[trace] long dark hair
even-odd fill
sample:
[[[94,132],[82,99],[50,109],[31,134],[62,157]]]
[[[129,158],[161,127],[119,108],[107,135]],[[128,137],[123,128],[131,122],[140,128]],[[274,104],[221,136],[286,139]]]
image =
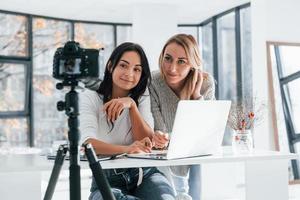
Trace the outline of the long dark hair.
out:
[[[139,105],[138,101],[145,91],[151,79],[151,75],[148,60],[144,51],[140,45],[133,43],[129,42],[125,42],[115,48],[107,62],[103,80],[100,85],[98,90],[96,91],[101,95],[102,95],[103,100],[103,104],[111,100],[112,92],[113,81],[112,78],[112,74],[124,53],[126,52],[133,51],[137,53],[140,56],[142,71],[141,77],[138,83],[135,87],[130,90],[129,95],[135,102],[138,106]]]

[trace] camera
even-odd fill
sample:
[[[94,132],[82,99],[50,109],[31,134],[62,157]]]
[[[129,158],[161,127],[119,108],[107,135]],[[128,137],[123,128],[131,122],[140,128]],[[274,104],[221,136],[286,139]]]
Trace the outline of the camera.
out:
[[[87,49],[81,48],[79,43],[74,41],[68,41],[64,46],[57,49],[54,56],[53,65],[53,77],[57,79],[64,80],[79,80],[89,78],[97,78],[99,74],[99,61],[98,63],[99,50],[95,49]]]

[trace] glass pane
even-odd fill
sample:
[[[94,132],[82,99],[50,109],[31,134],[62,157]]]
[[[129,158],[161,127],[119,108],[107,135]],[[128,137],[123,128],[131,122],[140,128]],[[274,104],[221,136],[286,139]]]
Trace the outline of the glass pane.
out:
[[[187,26],[181,26],[177,27],[178,34],[179,33],[189,34],[192,35],[197,41],[198,37],[198,27],[194,26],[189,26],[191,27]]]
[[[289,103],[291,115],[292,120],[294,127],[296,133],[300,133],[300,95],[299,91],[300,85],[300,78],[290,82],[284,86],[285,92],[288,96],[290,101]]]
[[[79,42],[82,48],[94,48],[98,49],[100,48],[104,48],[104,62],[105,64],[109,57],[115,46],[114,39],[114,33],[113,26],[111,25],[86,24],[83,23],[75,23],[75,41]]]
[[[251,49],[252,51],[251,44],[251,11],[249,6],[248,8],[242,9],[240,11],[240,16],[241,16],[240,20],[241,24],[240,23],[241,29],[241,52],[242,68],[242,72],[243,76],[242,83],[244,97],[248,98],[246,99],[251,99],[252,95],[252,58]]]
[[[51,20],[40,18],[34,18],[33,23],[33,56],[34,54],[33,63],[33,85],[34,117],[34,124],[35,144],[39,147],[49,147],[54,140],[59,140],[66,139],[67,131],[66,116],[65,118],[64,112],[58,112],[56,108],[56,101],[64,99],[64,92],[55,89],[55,85],[57,82],[52,76],[52,62],[54,53],[58,47],[62,47],[65,43],[71,39],[71,24],[65,21]]]
[[[20,147],[27,146],[28,142],[28,129],[27,120],[24,118],[20,118],[16,119],[0,119],[0,147],[7,146]]]
[[[0,112],[5,111],[23,111],[25,108],[25,99],[26,81],[25,68],[26,66],[22,64],[16,64],[0,63]]]
[[[0,13],[0,55],[11,56],[27,56],[28,52],[28,39],[27,30],[28,22],[26,17],[25,16]]]
[[[236,70],[236,60],[235,27],[235,13],[231,13],[224,16],[217,20],[217,26],[218,48],[218,57],[219,81],[218,85],[220,94],[219,95],[219,99],[226,99],[237,100],[237,88],[236,81],[237,83]]]
[[[208,23],[208,24],[199,28],[199,44],[201,51],[202,49],[203,66],[204,70],[208,72],[212,75],[214,74],[213,65],[213,42],[212,27],[212,23]]]
[[[116,27],[117,29],[117,45],[122,44],[120,43],[132,41],[132,27],[130,26],[118,26]]]
[[[283,76],[287,76],[298,71],[300,71],[300,63],[299,59],[300,51],[300,47],[298,46],[279,46],[280,50],[281,59],[282,65],[282,70]]]
[[[63,47],[64,43],[71,39],[71,24],[67,22],[55,20],[51,20],[40,18],[33,18],[33,56],[34,72],[36,73],[52,75],[52,68],[53,56],[55,52],[58,47]]]

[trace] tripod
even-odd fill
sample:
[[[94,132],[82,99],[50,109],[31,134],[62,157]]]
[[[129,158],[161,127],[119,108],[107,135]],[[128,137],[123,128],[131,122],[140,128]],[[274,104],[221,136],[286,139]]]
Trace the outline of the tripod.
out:
[[[78,85],[78,81],[74,80],[64,80],[63,82],[56,85],[56,88],[60,90],[65,86],[70,86],[71,90],[65,95],[65,102],[61,101],[57,102],[57,109],[61,111],[65,110],[65,114],[69,117],[68,120],[68,125],[69,129],[68,134],[69,144],[60,145],[58,149],[56,157],[44,198],[44,200],[49,200],[52,198],[61,168],[63,165],[64,160],[67,153],[69,151],[70,162],[69,171],[69,184],[70,200],[80,200],[81,198],[80,175],[80,171],[78,149],[79,133],[78,126],[79,122],[77,116],[79,115],[78,108],[78,94],[74,88]],[[85,153],[87,157],[88,161],[97,185],[102,195],[105,200],[115,200],[110,188],[109,184],[103,172],[100,164],[97,160],[97,158],[91,144],[85,144]]]

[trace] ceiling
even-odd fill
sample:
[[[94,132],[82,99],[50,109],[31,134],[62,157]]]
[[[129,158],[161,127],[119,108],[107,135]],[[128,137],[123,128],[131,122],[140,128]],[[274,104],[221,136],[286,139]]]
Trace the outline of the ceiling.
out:
[[[199,23],[212,16],[234,7],[241,5],[250,1],[251,0],[84,0],[47,0],[49,1],[41,0],[0,0],[0,10],[5,10],[52,17],[91,21],[113,22],[122,23],[132,23],[133,7],[138,4],[141,5],[145,4],[146,5],[152,4],[159,5],[170,5],[171,8],[177,7],[177,20],[179,24],[192,24]],[[171,10],[166,12],[173,11]]]

